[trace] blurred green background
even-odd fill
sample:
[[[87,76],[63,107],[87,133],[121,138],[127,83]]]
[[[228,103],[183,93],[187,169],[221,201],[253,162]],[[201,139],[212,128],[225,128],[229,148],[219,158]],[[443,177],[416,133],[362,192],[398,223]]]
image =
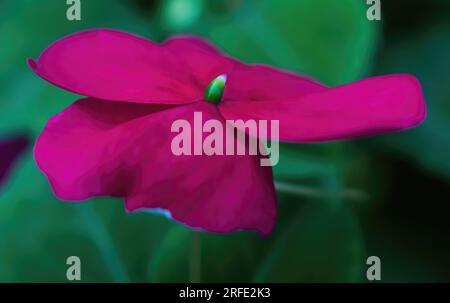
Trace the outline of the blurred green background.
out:
[[[82,0],[82,21],[66,21],[66,0],[0,0],[0,169],[7,171],[0,189],[0,282],[29,282],[66,281],[66,258],[73,255],[81,257],[83,282],[169,282],[175,281],[236,282],[240,281],[277,282],[366,282],[367,256],[380,256],[382,282],[450,281],[450,38],[450,0],[410,0],[382,1],[382,21],[368,21],[366,17],[367,5],[365,0],[128,0]],[[129,31],[159,42],[177,33],[192,33],[206,37],[231,55],[247,62],[265,63],[314,76],[328,85],[338,85],[374,75],[390,73],[411,73],[420,79],[427,99],[428,119],[419,128],[401,133],[345,142],[309,145],[282,145],[279,165],[273,169],[278,190],[279,219],[275,232],[265,240],[250,231],[227,235],[197,234],[162,217],[145,214],[126,214],[121,200],[104,198],[84,203],[61,203],[53,196],[45,178],[37,169],[32,158],[33,143],[48,119],[76,100],[77,96],[58,89],[35,76],[26,66],[26,57],[37,57],[46,46],[64,35],[93,27],[111,27]],[[16,141],[22,142],[28,137],[28,147],[21,154]]]

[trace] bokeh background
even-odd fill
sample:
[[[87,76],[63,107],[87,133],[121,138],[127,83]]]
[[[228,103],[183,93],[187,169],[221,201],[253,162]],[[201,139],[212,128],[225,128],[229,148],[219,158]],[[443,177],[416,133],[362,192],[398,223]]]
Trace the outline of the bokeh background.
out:
[[[450,281],[450,0],[382,0],[382,22],[367,21],[367,6],[364,0],[82,0],[82,21],[70,22],[66,19],[67,4],[65,0],[0,0],[0,214],[0,282],[33,282],[66,281],[66,258],[75,255],[82,259],[82,282],[163,282],[170,281],[345,282],[366,281],[367,256],[380,256],[382,282]],[[410,73],[419,78],[423,86],[428,106],[428,119],[419,128],[401,133],[337,143],[281,146],[280,164],[274,168],[279,201],[279,219],[275,232],[265,239],[249,231],[229,235],[197,234],[182,226],[159,216],[146,214],[126,214],[120,199],[101,198],[84,203],[62,203],[53,196],[45,178],[35,166],[32,155],[34,141],[48,119],[78,98],[52,86],[34,75],[26,66],[26,57],[36,57],[53,41],[67,34],[94,27],[111,27],[129,31],[159,41],[178,33],[192,33],[206,37],[228,53],[247,62],[265,63],[310,75],[329,85],[339,85],[369,76],[390,73]]]

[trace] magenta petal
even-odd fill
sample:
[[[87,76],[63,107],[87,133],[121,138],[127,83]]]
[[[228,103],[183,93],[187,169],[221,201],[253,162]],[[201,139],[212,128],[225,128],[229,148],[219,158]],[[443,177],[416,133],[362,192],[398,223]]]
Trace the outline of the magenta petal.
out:
[[[198,89],[186,68],[178,58],[178,54],[170,51],[165,47],[131,34],[114,30],[101,29],[81,32],[64,38],[54,43],[43,52],[37,61],[29,60],[30,67],[40,76],[46,80],[62,88],[84,96],[116,101],[126,100],[130,102],[176,104],[196,101],[202,97],[203,90]]]
[[[235,65],[233,71],[228,75],[227,86],[225,90],[224,99],[228,101],[261,101],[280,100],[290,98],[297,98],[306,94],[325,90],[325,86],[307,77],[282,70],[263,65],[249,65],[240,63]]]
[[[426,115],[426,108],[420,82],[414,77],[409,75],[397,74],[364,79],[353,83],[305,95],[298,98],[253,102],[224,102],[219,105],[219,110],[226,119],[249,119],[280,120],[280,140],[298,142],[304,142],[323,141],[352,138],[406,129],[416,126],[422,122]]]
[[[267,66],[263,65],[250,65],[242,63],[224,54],[214,46],[201,38],[189,36],[179,36],[168,40],[163,44],[166,48],[177,54],[184,64],[187,70],[191,71],[196,83],[200,89],[205,89],[211,81],[218,76],[223,74],[227,75],[227,86],[225,90],[224,99],[229,101],[268,100],[272,99],[276,100],[280,99],[295,97],[308,93],[320,91],[327,87],[307,77]]]
[[[152,209],[168,211],[173,218],[189,226],[213,232],[228,232],[245,229],[256,230],[265,235],[272,230],[276,217],[275,195],[271,167],[261,167],[257,156],[174,156],[171,150],[171,140],[177,134],[171,133],[171,123],[178,119],[192,120],[194,111],[203,112],[203,122],[210,118],[221,119],[216,107],[206,102],[202,102],[174,107],[84,99],[77,102],[49,121],[35,147],[35,157],[39,167],[47,176],[56,195],[63,200],[81,200],[96,196],[107,196],[126,197],[126,207],[129,211]]]
[[[232,72],[235,67],[239,62],[224,54],[214,46],[210,44],[205,40],[201,38],[192,36],[177,36],[167,40],[163,45],[167,49],[176,54],[181,61],[185,70],[186,74],[190,74],[197,87],[203,91],[213,79],[222,74],[228,74]]]

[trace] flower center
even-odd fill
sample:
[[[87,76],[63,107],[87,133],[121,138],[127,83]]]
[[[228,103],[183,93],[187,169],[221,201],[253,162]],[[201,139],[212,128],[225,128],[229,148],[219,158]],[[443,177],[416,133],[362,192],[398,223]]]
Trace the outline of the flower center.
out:
[[[226,82],[227,80],[227,76],[226,74],[222,74],[212,80],[205,90],[204,92],[204,96],[205,100],[214,104],[218,104],[221,101],[225,87]]]

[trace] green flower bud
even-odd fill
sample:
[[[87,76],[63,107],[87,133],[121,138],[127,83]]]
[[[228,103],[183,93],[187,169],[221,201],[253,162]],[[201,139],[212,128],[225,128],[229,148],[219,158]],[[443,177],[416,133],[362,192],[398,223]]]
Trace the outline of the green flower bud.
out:
[[[205,90],[204,95],[205,100],[214,104],[218,104],[221,101],[225,87],[225,86],[227,79],[226,73],[221,75],[212,80]]]

